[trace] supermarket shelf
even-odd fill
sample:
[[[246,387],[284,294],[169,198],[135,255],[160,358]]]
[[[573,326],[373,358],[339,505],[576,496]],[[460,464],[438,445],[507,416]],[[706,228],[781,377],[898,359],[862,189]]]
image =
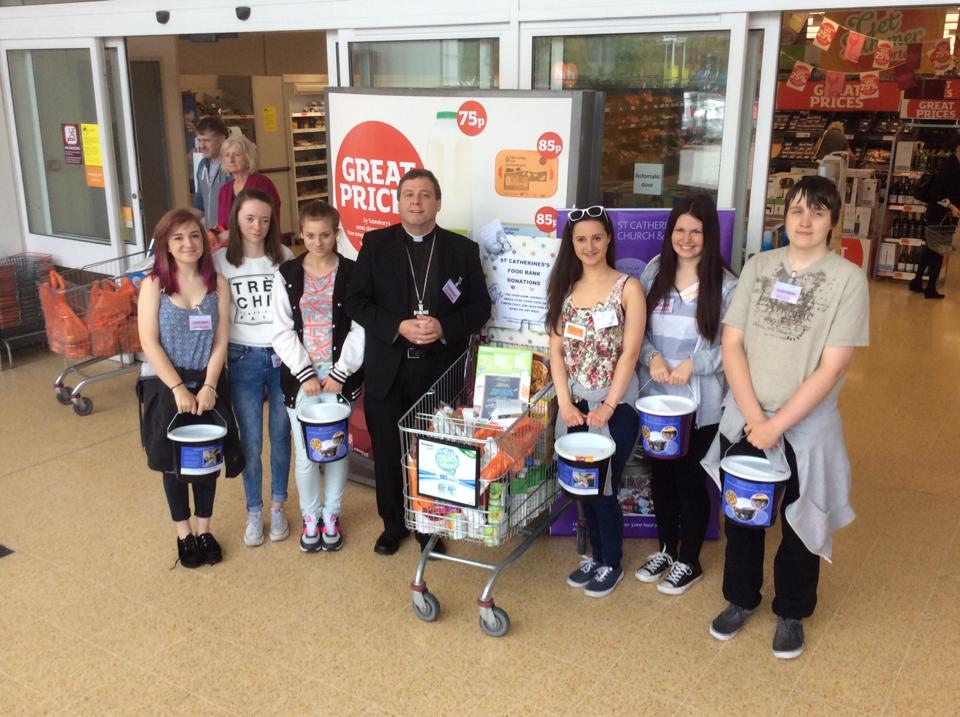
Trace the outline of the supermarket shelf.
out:
[[[291,117],[324,117],[326,116],[325,112],[301,112],[297,113],[291,113]]]
[[[916,275],[914,272],[886,271],[878,270],[876,276],[890,278],[897,280],[903,280],[908,281],[914,279]]]
[[[294,151],[317,150],[326,150],[326,144],[311,144],[309,145],[294,146]]]
[[[924,171],[914,170],[909,171],[896,171],[892,172],[892,176],[899,177],[909,177],[914,179],[918,179],[924,175]]]
[[[327,180],[327,175],[325,174],[323,175],[312,175],[300,177],[297,177],[295,181],[298,183],[302,182]]]
[[[912,203],[910,204],[892,204],[888,206],[888,210],[893,211],[897,211],[910,213],[925,212],[927,208],[926,204],[920,203]]]
[[[248,120],[255,119],[255,115],[241,114],[236,114],[232,115],[222,115],[219,117],[223,120]]]
[[[296,198],[298,202],[306,200],[318,199],[327,197],[327,192],[320,192],[319,193],[315,193],[300,195]]]
[[[314,160],[295,162],[295,166],[298,167],[314,166],[319,165],[326,164],[326,158],[321,160]]]
[[[882,237],[881,242],[888,243],[897,244],[901,246],[923,246],[924,242],[922,239],[912,238],[902,238]]]
[[[322,127],[318,128],[295,128],[290,130],[293,134],[316,133],[321,133],[326,132],[326,127]]]

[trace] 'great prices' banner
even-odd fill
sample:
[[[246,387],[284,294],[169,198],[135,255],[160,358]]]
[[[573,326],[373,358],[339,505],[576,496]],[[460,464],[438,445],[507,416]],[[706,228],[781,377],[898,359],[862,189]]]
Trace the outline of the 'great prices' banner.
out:
[[[803,90],[799,91],[788,86],[787,82],[781,81],[778,85],[776,110],[812,110],[842,112],[875,111],[884,112],[895,112],[900,108],[901,92],[896,82],[881,82],[870,86],[870,93],[876,96],[864,96],[862,92],[864,85],[858,82],[849,82],[844,85],[842,93],[838,96],[829,96],[824,82],[807,82]]]
[[[396,190],[401,176],[411,168],[422,167],[435,172],[441,185],[442,205],[437,221],[440,226],[478,239],[478,228],[498,219],[505,236],[546,237],[556,233],[556,207],[569,204],[571,167],[575,167],[579,149],[570,145],[575,93],[541,93],[478,92],[472,96],[462,92],[343,91],[331,90],[327,97],[328,147],[332,178],[331,197],[341,214],[341,224],[350,245],[342,248],[349,257],[357,255],[365,232],[399,222]]]

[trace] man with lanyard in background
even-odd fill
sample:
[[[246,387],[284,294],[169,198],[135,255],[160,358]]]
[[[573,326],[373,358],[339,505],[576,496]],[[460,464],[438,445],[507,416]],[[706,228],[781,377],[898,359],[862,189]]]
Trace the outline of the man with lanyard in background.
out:
[[[348,315],[366,330],[364,363],[365,387],[364,409],[374,454],[377,507],[385,528],[373,548],[379,555],[394,555],[408,534],[404,519],[402,456],[398,420],[466,349],[470,335],[479,330],[490,317],[491,305],[479,257],[479,246],[470,239],[438,227],[435,219],[441,207],[441,187],[432,172],[424,169],[412,169],[401,178],[397,189],[400,223],[365,233],[345,302]],[[428,536],[416,534],[422,548]]]
[[[221,119],[216,116],[204,116],[196,123],[196,149],[204,156],[198,166],[196,177],[196,191],[194,197],[193,207],[203,213],[202,221],[206,229],[215,229],[218,224],[218,198],[221,187],[232,180],[231,175],[222,168],[220,161],[221,146],[224,140],[229,136],[229,132]]]

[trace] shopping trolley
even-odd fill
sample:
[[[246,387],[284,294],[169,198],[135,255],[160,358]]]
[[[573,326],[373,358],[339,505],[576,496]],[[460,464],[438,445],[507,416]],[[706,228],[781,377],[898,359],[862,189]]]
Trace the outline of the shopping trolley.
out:
[[[0,346],[4,347],[9,365],[13,365],[12,344],[24,340],[37,340],[44,335],[44,323],[38,293],[37,282],[45,276],[53,266],[52,255],[27,252],[0,258]],[[0,354],[0,371],[3,367],[3,358]]]
[[[407,527],[430,536],[420,556],[411,588],[414,613],[423,621],[434,621],[439,615],[439,600],[428,590],[424,577],[428,558],[444,560],[491,571],[477,602],[480,628],[486,634],[497,638],[507,633],[510,623],[507,613],[493,602],[492,589],[499,575],[516,560],[556,521],[572,501],[565,499],[550,513],[556,493],[555,466],[553,458],[553,423],[557,409],[556,394],[550,383],[534,396],[521,415],[508,423],[474,419],[471,411],[473,376],[468,374],[468,352],[462,355],[399,421],[403,452],[402,464],[405,476],[405,517]],[[521,533],[526,537],[499,563],[479,562],[434,550],[440,537],[497,548]]]
[[[68,366],[55,378],[54,389],[57,401],[63,405],[72,405],[75,413],[81,417],[93,412],[93,401],[81,394],[88,384],[118,377],[138,370],[140,364],[135,355],[140,351],[137,323],[136,296],[140,282],[148,270],[148,252],[139,252],[61,273],[51,272],[38,283],[48,342],[52,351],[62,354],[68,359],[83,359]],[[87,373],[88,369],[108,361],[119,362],[119,367],[96,373]],[[67,378],[75,375],[81,379],[74,387],[66,385]]]

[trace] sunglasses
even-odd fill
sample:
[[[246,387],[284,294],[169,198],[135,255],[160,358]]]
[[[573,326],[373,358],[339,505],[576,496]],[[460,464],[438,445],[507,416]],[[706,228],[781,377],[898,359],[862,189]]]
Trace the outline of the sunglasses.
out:
[[[605,215],[605,208],[601,205],[595,205],[584,209],[575,209],[571,210],[568,216],[571,222],[577,222],[585,218],[599,219]]]

